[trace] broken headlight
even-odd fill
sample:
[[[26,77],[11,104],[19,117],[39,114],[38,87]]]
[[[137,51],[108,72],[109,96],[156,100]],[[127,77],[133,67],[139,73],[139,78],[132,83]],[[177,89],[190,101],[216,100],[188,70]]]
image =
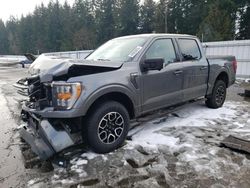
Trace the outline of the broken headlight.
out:
[[[58,82],[54,82],[51,84],[52,88],[52,103],[55,108],[60,109],[71,109],[80,96],[83,87],[82,86],[80,83],[74,83]]]

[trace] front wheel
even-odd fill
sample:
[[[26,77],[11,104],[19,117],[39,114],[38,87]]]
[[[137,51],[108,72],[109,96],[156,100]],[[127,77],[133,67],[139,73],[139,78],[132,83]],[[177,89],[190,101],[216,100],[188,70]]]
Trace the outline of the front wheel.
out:
[[[99,153],[107,153],[116,149],[121,146],[126,138],[129,128],[129,116],[127,111],[125,107],[121,104],[115,101],[108,101],[95,106],[87,119],[86,124],[83,129],[83,136],[88,145],[94,152]]]
[[[213,109],[219,108],[223,105],[226,98],[226,86],[225,82],[221,80],[217,80],[215,84],[213,89],[212,94],[210,97],[208,97],[206,101],[206,105],[210,108],[215,108]]]

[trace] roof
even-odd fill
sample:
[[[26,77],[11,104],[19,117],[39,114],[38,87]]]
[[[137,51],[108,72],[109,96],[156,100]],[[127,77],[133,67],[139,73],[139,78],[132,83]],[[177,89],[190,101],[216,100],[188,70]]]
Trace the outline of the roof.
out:
[[[162,33],[149,33],[147,34],[142,34],[130,35],[119,37],[117,38],[126,38],[141,37],[146,37],[150,38],[161,37],[197,37],[195,36],[184,34],[178,34]]]

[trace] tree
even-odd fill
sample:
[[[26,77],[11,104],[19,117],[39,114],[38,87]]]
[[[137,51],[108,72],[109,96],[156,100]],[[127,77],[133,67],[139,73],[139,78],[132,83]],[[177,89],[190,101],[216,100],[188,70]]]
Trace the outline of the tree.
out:
[[[30,30],[32,26],[32,28],[33,34],[32,32],[34,42],[33,46],[35,53],[39,52],[40,53],[47,52],[49,48],[49,36],[48,32],[49,28],[48,22],[49,24],[48,18],[49,20],[49,13],[48,8],[43,5],[45,4],[41,4],[41,5],[36,7],[34,13],[32,17],[32,22],[33,24],[29,26]]]
[[[101,0],[103,1],[99,1],[96,5],[95,17],[96,27],[97,43],[100,44],[112,38],[116,35],[115,32],[115,20],[114,16],[115,10],[115,0]]]
[[[96,43],[95,32],[95,23],[92,10],[93,10],[93,7],[90,1],[86,0],[76,0],[73,6],[73,10],[74,24],[72,29],[74,30],[73,39],[73,45],[74,49],[79,50],[90,49],[94,48]]]
[[[183,33],[195,35],[197,34],[199,30],[199,26],[204,18],[207,16],[207,12],[208,7],[207,4],[208,4],[206,0],[199,0],[201,1],[193,0],[176,0],[170,2],[168,8],[168,20],[167,20],[169,32],[174,33]]]
[[[90,32],[88,29],[84,28],[83,28],[78,31],[74,33],[73,39],[73,43],[76,50],[88,50],[93,49],[95,48],[94,44],[94,40],[95,38],[94,33]]]
[[[240,39],[250,39],[250,4],[248,3],[244,5],[240,12],[241,14],[240,13],[239,28],[239,32],[236,34],[238,35],[237,38]]]
[[[250,24],[249,19],[250,10],[249,6],[250,0],[157,0],[141,0],[142,4],[139,4],[139,0],[75,0],[72,7],[66,2],[60,5],[59,0],[51,0],[47,6],[42,4],[37,6],[34,12],[19,19],[12,17],[4,24],[0,19],[0,53],[22,54],[27,52],[40,53],[56,51],[94,49],[102,43],[112,38],[119,36],[142,33],[150,33],[155,32],[164,34],[166,26],[169,33],[186,33],[203,37],[205,41],[224,40],[230,40],[234,39],[237,30],[237,38],[242,39],[250,38],[249,33]]]
[[[145,0],[144,3],[141,8],[140,15],[140,32],[143,33],[152,33],[155,29],[155,15],[156,9],[155,2],[152,0]]]
[[[10,53],[16,55],[14,54],[19,54],[21,53],[19,40],[18,35],[18,28],[19,22],[17,18],[16,20],[16,18],[12,16],[6,23],[6,30],[8,34],[9,51]]]
[[[17,36],[19,41],[19,45],[20,51],[24,52],[25,53],[29,52],[32,53],[36,53],[34,47],[35,41],[34,43],[33,35],[34,37],[33,32],[34,34],[33,29],[32,17],[33,16],[29,15],[25,17],[22,16],[22,17],[18,26],[18,31]]]
[[[203,36],[205,42],[206,41],[214,41],[227,40],[231,40],[234,38],[235,30],[236,9],[236,7],[233,1],[229,0],[215,0],[215,2],[211,4],[209,8],[209,12],[207,16],[200,25],[199,36]]]
[[[9,52],[8,45],[9,47],[8,40],[8,36],[6,28],[4,23],[0,18],[0,54],[3,55],[8,53]]]
[[[89,28],[90,30],[94,29],[95,21],[93,16],[92,7],[91,1],[85,0],[76,0],[73,6],[73,16],[75,20],[74,23],[74,28],[71,28],[77,30],[82,28],[83,27]]]
[[[165,31],[165,13],[166,5],[165,0],[161,0],[156,4],[155,17],[155,31],[158,33],[164,33]]]
[[[61,5],[60,5],[58,0],[54,1],[56,2],[51,1],[48,5],[48,20],[47,18],[48,24],[48,47],[50,50],[51,51],[59,51],[60,49],[63,36],[63,27]]]
[[[74,25],[74,21],[73,12],[71,8],[67,2],[65,2],[62,8],[61,13],[63,26],[62,31],[62,39],[60,49],[60,51],[66,51],[74,49],[73,45],[73,41],[72,37],[74,34],[74,29],[73,31]]]
[[[118,25],[117,31],[118,29],[118,35],[122,36],[125,35],[135,34],[138,33],[139,28],[139,4],[138,0],[120,0],[118,10],[118,22],[117,27]]]

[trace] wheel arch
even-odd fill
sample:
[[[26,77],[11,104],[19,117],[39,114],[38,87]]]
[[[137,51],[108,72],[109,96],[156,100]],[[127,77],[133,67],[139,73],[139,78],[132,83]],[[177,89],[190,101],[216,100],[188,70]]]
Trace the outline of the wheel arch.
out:
[[[227,72],[225,71],[223,71],[219,73],[216,78],[215,81],[216,83],[217,80],[221,80],[225,82],[227,88],[229,85],[229,76]]]
[[[112,89],[108,88],[104,90],[102,89],[99,91],[91,95],[87,101],[84,105],[84,114],[87,116],[90,112],[94,110],[95,106],[96,106],[99,104],[109,100],[112,101],[112,100],[118,102],[124,106],[128,112],[130,119],[133,119],[137,114],[138,113],[136,107],[135,109],[136,103],[136,101],[132,98],[132,94],[126,89],[122,88],[117,87],[119,88],[114,88]]]

